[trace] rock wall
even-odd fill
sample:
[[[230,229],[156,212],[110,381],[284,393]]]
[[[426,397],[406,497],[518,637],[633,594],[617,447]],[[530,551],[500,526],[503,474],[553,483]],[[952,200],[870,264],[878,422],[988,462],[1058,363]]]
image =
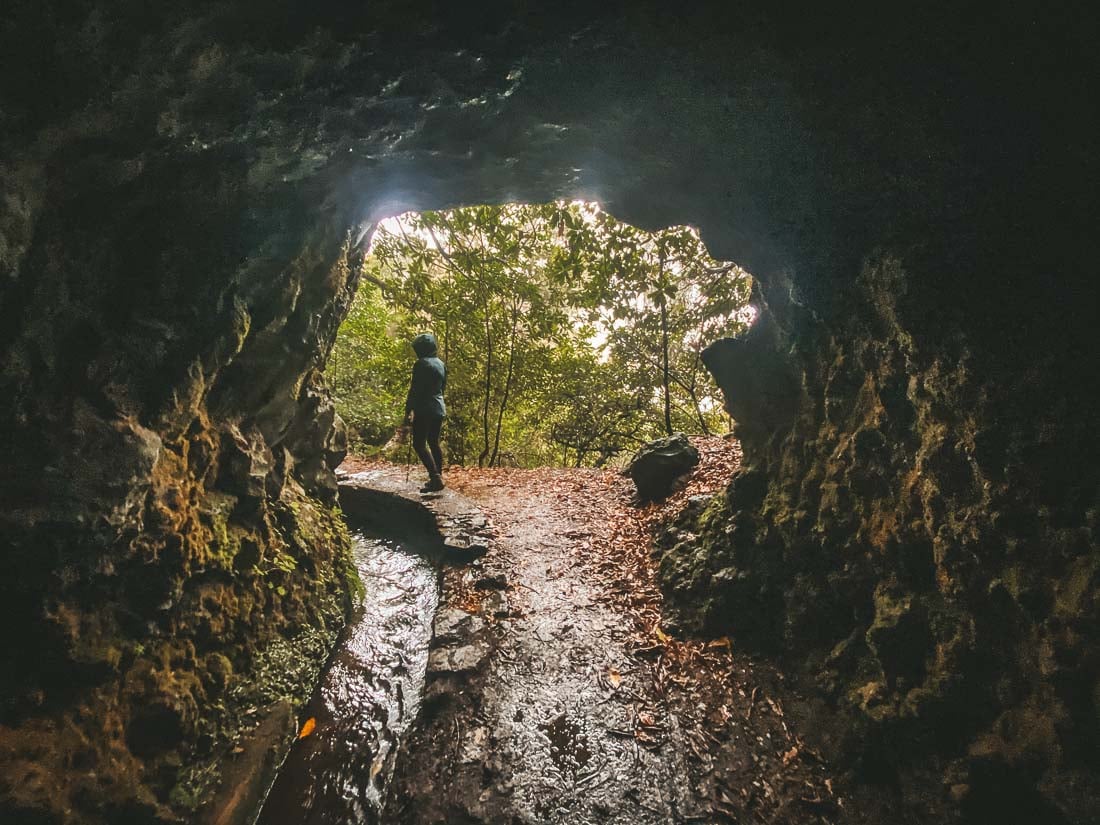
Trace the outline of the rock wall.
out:
[[[101,7],[66,21],[58,9],[26,10],[25,28],[4,33],[58,53],[59,67],[35,83],[6,96],[0,357],[0,502],[0,614],[0,807],[17,822],[153,822],[187,817],[208,798],[240,736],[307,697],[342,625],[357,585],[332,475],[346,448],[321,375],[324,359],[356,287],[358,254],[348,219],[334,213],[307,184],[270,190],[240,145],[197,139],[181,110],[215,131],[234,116],[221,84],[200,88],[211,54],[186,54],[185,39],[168,42]],[[89,97],[70,99],[63,79],[79,85]],[[49,41],[33,40],[35,16]],[[26,47],[6,38],[14,56]]]
[[[344,441],[319,372],[356,283],[355,261],[343,227],[303,239],[296,257],[252,282],[234,276],[206,233],[239,233],[243,207],[231,163],[213,192],[204,176],[139,157],[119,181],[96,176],[85,188],[45,175],[57,188],[43,209],[6,309],[3,448],[8,468],[2,478],[4,552],[0,558],[0,600],[4,626],[0,683],[0,787],[6,811],[49,821],[159,821],[196,808],[217,782],[219,767],[239,735],[255,726],[276,702],[306,698],[350,606],[354,583],[345,528],[335,504],[334,467],[344,456]]]
[[[751,470],[738,477],[726,510],[713,511],[702,554],[669,575],[671,602],[684,590],[709,600],[706,621],[812,658],[839,703],[891,721],[917,706],[948,715],[977,680],[993,698],[942,752],[984,747],[1012,766],[1070,765],[1095,684],[1091,659],[1095,498],[1088,391],[1095,388],[1092,283],[1092,43],[1080,12],[1015,7],[976,22],[965,7],[908,9],[896,20],[874,6],[847,15],[741,4],[489,3],[475,16],[463,4],[207,1],[155,9],[142,2],[14,2],[0,32],[0,461],[0,795],[7,807],[51,822],[161,821],[190,812],[217,780],[216,759],[257,708],[306,691],[326,654],[349,596],[346,542],[331,504],[342,441],[319,373],[356,281],[356,261],[372,220],[407,209],[561,197],[595,197],[618,217],[646,228],[693,222],[716,256],[737,260],[757,275],[769,316],[715,368],[741,421]],[[1041,702],[1045,728],[1019,722]],[[966,690],[945,675],[958,659]]]
[[[1100,804],[1094,761],[1100,739],[1100,662],[1094,636],[1100,621],[1096,437],[1089,420],[1072,412],[1085,398],[1060,383],[1062,371],[1043,357],[1019,365],[1011,380],[993,378],[961,334],[949,340],[921,340],[899,308],[907,291],[907,272],[895,257],[868,259],[850,296],[850,312],[841,327],[827,328],[791,302],[772,312],[758,293],[765,317],[747,338],[713,343],[704,359],[726,393],[745,451],[745,467],[707,511],[668,532],[660,568],[672,619],[689,631],[734,632],[741,642],[784,655],[828,704],[815,710],[821,741],[843,763],[896,786],[922,822],[967,813],[976,821],[1091,821]]]

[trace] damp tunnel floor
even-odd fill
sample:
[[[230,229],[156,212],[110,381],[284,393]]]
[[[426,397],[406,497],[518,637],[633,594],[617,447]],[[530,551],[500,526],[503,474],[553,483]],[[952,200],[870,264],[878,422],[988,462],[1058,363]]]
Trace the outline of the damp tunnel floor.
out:
[[[439,566],[426,539],[413,535],[396,536],[392,530],[385,532],[352,525],[353,556],[364,590],[364,598],[344,633],[311,701],[301,712],[301,734],[290,750],[261,811],[257,825],[277,825],[288,822],[339,825],[378,822],[399,741],[415,718],[420,702],[439,591]]]
[[[393,780],[383,789],[389,766],[379,755],[379,727],[374,721],[350,719],[331,735],[324,732],[329,722],[316,711],[317,729],[297,743],[266,806],[263,822],[510,823],[587,825],[761,820],[791,823],[869,823],[893,812],[887,794],[843,782],[808,741],[802,697],[775,667],[736,648],[728,639],[685,639],[664,626],[650,538],[656,525],[684,507],[696,507],[740,459],[737,448],[719,440],[702,445],[704,469],[666,503],[639,507],[631,499],[631,483],[612,471],[450,469],[446,493],[425,503],[437,511],[461,499],[480,508],[494,532],[487,554],[439,567],[439,599],[429,641],[418,625],[418,663],[427,647],[423,695],[415,722],[398,730]],[[428,610],[433,603],[408,598],[404,564],[420,565],[418,587],[431,586],[431,562],[387,545],[383,572],[399,579],[376,582],[381,599]],[[412,500],[421,479],[396,466],[372,465],[343,475],[342,491],[351,486],[404,490]],[[358,685],[369,677],[345,671],[344,661],[370,669],[379,653],[350,660],[345,650],[325,677],[330,695],[346,695],[341,679]],[[401,680],[408,710],[413,682],[383,663],[382,676]],[[309,772],[317,768],[330,772],[318,785]],[[384,640],[377,650],[391,656]]]

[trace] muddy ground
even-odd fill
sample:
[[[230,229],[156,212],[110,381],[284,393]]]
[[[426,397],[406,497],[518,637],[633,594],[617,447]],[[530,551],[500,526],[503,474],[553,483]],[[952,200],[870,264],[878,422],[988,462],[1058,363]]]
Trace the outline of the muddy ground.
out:
[[[652,532],[686,506],[700,506],[700,496],[722,489],[740,460],[736,443],[716,439],[698,443],[704,460],[689,482],[664,503],[637,506],[630,481],[613,472],[592,470],[450,470],[449,489],[475,501],[492,520],[495,537],[488,554],[469,565],[446,567],[421,717],[400,752],[384,819],[404,823],[622,823],[717,822],[833,823],[873,821],[866,788],[855,788],[854,798],[802,735],[786,707],[806,704],[775,668],[740,651],[729,639],[689,640],[673,638],[662,627],[651,545]],[[347,469],[360,470],[366,465],[352,460]],[[420,483],[415,469],[409,484]]]

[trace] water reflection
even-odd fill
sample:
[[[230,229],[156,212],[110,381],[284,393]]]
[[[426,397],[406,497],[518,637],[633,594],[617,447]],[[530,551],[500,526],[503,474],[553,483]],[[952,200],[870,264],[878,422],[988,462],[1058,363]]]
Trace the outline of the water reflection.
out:
[[[436,567],[407,543],[359,532],[353,534],[355,559],[365,590],[364,602],[349,626],[311,704],[303,711],[302,719],[316,717],[315,732],[295,744],[273,787],[259,819],[259,825],[286,823],[377,823],[398,743],[417,713],[424,680],[432,621],[438,601],[438,576]]]

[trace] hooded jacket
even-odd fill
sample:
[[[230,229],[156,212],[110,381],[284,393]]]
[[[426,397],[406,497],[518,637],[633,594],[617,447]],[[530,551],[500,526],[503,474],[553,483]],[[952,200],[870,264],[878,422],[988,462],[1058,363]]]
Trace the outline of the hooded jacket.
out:
[[[437,356],[437,339],[430,333],[422,333],[412,340],[412,346],[418,357],[413,367],[410,385],[405,407],[406,415],[411,411],[418,417],[446,417],[446,411],[443,395],[446,384],[446,366]]]

